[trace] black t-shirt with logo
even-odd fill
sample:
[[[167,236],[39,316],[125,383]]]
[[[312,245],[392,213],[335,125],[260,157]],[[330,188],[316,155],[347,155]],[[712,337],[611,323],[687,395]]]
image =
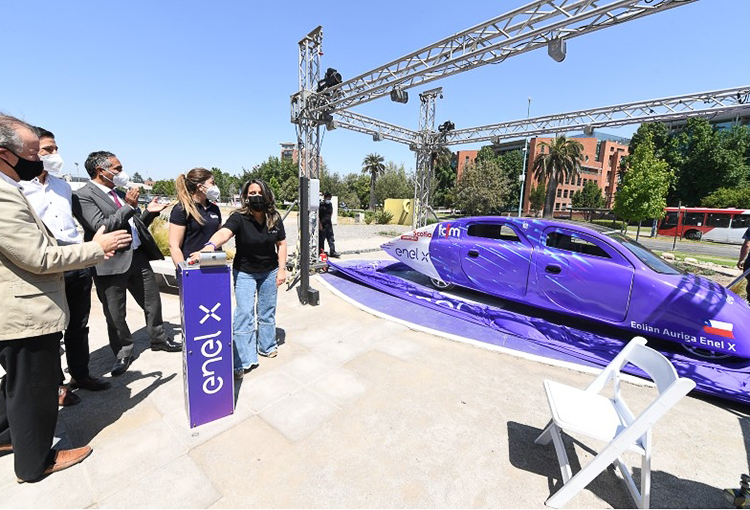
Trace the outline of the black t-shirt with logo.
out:
[[[273,228],[269,229],[265,222],[260,224],[250,215],[244,215],[234,211],[223,226],[232,231],[235,236],[236,253],[233,263],[233,269],[248,273],[260,273],[270,271],[278,267],[278,260],[276,243],[286,239],[283,223],[277,215],[277,220]]]
[[[177,225],[186,227],[185,234],[181,248],[185,259],[193,252],[200,251],[221,226],[221,213],[219,207],[215,204],[208,202],[205,208],[199,203],[195,204],[198,211],[204,221],[203,225],[199,224],[193,217],[188,215],[180,202],[174,206],[171,212],[169,222]]]

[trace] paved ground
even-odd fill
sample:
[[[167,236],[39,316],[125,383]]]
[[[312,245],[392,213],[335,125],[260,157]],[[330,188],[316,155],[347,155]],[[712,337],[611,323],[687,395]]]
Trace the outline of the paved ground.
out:
[[[83,403],[61,410],[58,431],[62,445],[93,445],[94,454],[81,464],[35,484],[16,485],[11,455],[0,457],[0,507],[203,508],[290,507],[466,507],[539,508],[560,482],[552,446],[542,447],[532,443],[550,416],[541,385],[545,377],[585,387],[591,376],[431,336],[368,314],[332,294],[321,282],[314,281],[321,294],[320,307],[299,306],[294,291],[279,294],[278,326],[285,340],[276,359],[261,358],[261,367],[247,375],[238,389],[235,415],[191,431],[183,407],[181,354],[148,351],[143,318],[131,299],[128,320],[136,333],[138,358],[124,376],[110,379],[107,373],[113,363],[100,306],[95,297],[91,321],[92,371],[112,381],[112,389],[101,393],[79,392]],[[656,426],[652,507],[725,507],[720,490],[738,485],[740,474],[748,472],[750,433],[748,409],[688,396]],[[632,507],[632,502],[613,470],[601,475],[568,506],[585,508]],[[574,468],[592,458],[589,449],[602,446],[594,441],[572,444]],[[175,295],[162,294],[166,321],[177,327],[180,306]],[[637,408],[653,390],[625,385]]]

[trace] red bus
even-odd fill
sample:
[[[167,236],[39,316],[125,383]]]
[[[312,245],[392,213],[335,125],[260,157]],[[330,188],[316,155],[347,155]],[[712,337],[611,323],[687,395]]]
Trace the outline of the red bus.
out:
[[[698,240],[702,239],[711,241],[738,244],[743,244],[742,236],[750,225],[750,210],[736,209],[722,209],[687,207],[668,207],[666,216],[662,219],[658,227],[657,234],[672,237],[678,235],[685,238]]]

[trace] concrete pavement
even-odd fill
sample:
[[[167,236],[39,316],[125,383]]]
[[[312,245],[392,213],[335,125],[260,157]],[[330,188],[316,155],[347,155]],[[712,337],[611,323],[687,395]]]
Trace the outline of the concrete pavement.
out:
[[[113,382],[112,389],[98,394],[80,390],[81,404],[60,410],[58,433],[61,446],[93,445],[94,454],[81,464],[34,484],[16,484],[10,454],[0,458],[0,507],[101,508],[392,507],[468,507],[539,508],[560,483],[553,447],[533,445],[533,441],[550,417],[541,381],[548,378],[584,387],[591,379],[590,375],[517,358],[419,332],[361,311],[316,282],[321,294],[320,307],[302,307],[293,292],[280,292],[277,320],[283,340],[278,358],[266,359],[238,385],[236,413],[231,417],[190,430],[183,405],[181,354],[149,351],[142,313],[130,298],[129,322],[137,340],[137,358],[125,376],[110,378],[108,372],[114,360],[106,341],[106,327],[99,302],[94,296],[91,321],[92,372]],[[750,420],[746,408],[688,396],[656,426],[654,434],[652,507],[725,507],[720,490],[738,486],[740,474],[749,472]],[[611,468],[573,499],[569,506],[585,508],[633,507],[630,496]],[[589,440],[569,444],[572,462],[586,463],[601,444]],[[179,328],[178,296],[162,293],[165,320]],[[652,389],[626,384],[624,389],[636,406],[645,404]]]

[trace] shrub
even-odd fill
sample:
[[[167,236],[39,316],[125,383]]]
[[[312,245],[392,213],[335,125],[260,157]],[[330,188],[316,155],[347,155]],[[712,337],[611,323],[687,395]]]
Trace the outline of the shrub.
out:
[[[161,217],[155,218],[150,226],[150,230],[157,245],[161,252],[165,256],[170,256],[169,241],[168,224],[166,220]]]
[[[375,212],[374,217],[376,224],[387,224],[391,221],[393,217],[393,213],[383,210]]]
[[[602,219],[597,219],[595,220],[591,220],[591,223],[602,226],[618,230],[624,230],[627,226],[625,221],[612,220]]]
[[[367,225],[370,225],[373,221],[375,218],[375,213],[370,211],[366,212],[365,211],[365,215],[364,220]]]

